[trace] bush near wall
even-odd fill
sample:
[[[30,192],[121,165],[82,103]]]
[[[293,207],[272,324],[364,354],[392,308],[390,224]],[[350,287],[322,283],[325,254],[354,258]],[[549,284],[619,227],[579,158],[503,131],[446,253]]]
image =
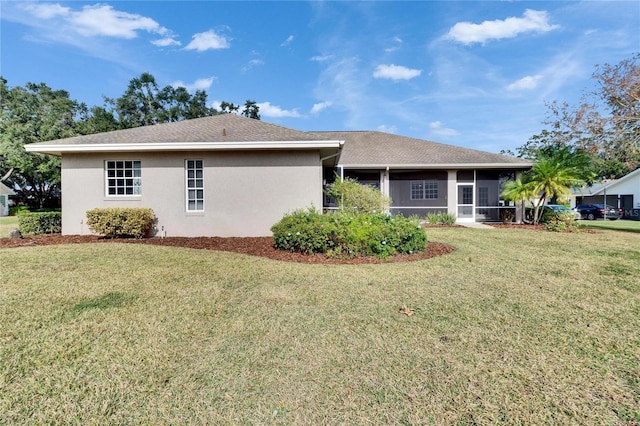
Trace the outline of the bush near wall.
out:
[[[23,213],[18,215],[18,226],[22,235],[61,233],[61,212],[40,212],[38,213]]]
[[[128,237],[142,238],[148,236],[152,231],[156,218],[152,209],[148,208],[97,208],[86,212],[87,218],[87,225],[92,232],[109,238]]]
[[[324,215],[311,208],[307,210],[299,210],[284,216],[282,220],[272,227],[275,247],[279,249],[310,254],[322,253],[334,257],[375,256],[383,259],[395,254],[406,254],[420,252],[426,250],[426,233],[416,218],[407,218],[380,213],[371,213],[359,214],[347,211]]]

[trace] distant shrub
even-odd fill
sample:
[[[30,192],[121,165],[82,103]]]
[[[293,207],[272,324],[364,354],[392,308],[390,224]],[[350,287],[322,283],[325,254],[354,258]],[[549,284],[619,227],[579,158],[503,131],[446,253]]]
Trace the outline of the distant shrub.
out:
[[[29,208],[28,206],[20,205],[21,206],[17,206],[9,207],[9,216],[15,216],[20,215],[25,213],[29,213]]]
[[[503,223],[510,223],[514,221],[515,215],[514,211],[511,209],[504,209],[500,211],[500,219],[501,219]]]
[[[299,210],[287,215],[271,228],[274,238],[274,246],[279,249],[310,254],[321,253],[336,257],[373,256],[384,258],[397,253],[412,253],[424,251],[426,247],[426,236],[417,219],[378,213],[357,213],[345,211],[324,215],[311,208],[307,210]]]
[[[336,200],[340,210],[353,211],[361,213],[382,212],[388,211],[392,200],[378,189],[366,185],[360,184],[356,179],[348,178],[343,179],[337,178],[335,182],[329,185],[325,193]]]
[[[50,212],[32,213],[24,212],[19,214],[18,215],[18,225],[20,232],[24,235],[61,233],[61,212]]]
[[[427,214],[426,219],[427,223],[434,225],[454,225],[456,221],[456,217],[454,214],[442,212],[432,213]]]
[[[546,214],[542,217],[546,220],[543,221],[545,229],[549,231],[558,232],[576,232],[580,230],[580,225],[575,219],[573,213],[563,212],[558,213],[554,213],[549,215]]]
[[[128,237],[142,238],[149,235],[153,228],[156,219],[153,210],[149,208],[97,208],[86,212],[87,218],[87,225],[92,232],[109,238]]]

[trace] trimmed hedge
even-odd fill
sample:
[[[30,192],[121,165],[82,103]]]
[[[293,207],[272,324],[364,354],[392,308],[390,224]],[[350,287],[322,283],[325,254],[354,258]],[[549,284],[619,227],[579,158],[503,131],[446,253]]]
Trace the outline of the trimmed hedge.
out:
[[[40,212],[38,213],[22,213],[18,215],[18,227],[22,235],[39,234],[44,234],[61,233],[61,212]]]
[[[426,247],[426,233],[416,218],[407,218],[380,213],[357,214],[352,212],[342,212],[324,215],[311,208],[307,210],[299,210],[287,215],[270,229],[273,233],[275,247],[279,249],[309,254],[322,253],[334,257],[375,256],[383,259],[395,254],[406,254],[424,251]]]
[[[153,210],[149,208],[97,208],[86,212],[87,218],[87,225],[92,232],[109,238],[128,237],[142,238],[149,235],[152,230],[156,220]]]

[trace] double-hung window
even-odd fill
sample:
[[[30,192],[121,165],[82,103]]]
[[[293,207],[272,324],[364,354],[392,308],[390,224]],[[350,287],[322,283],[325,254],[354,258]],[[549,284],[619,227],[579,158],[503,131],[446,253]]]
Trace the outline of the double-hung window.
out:
[[[435,179],[428,179],[430,180],[411,181],[411,200],[438,199],[438,181]]]
[[[204,211],[204,190],[203,167],[203,160],[186,160],[185,164],[186,180],[186,208],[188,212],[199,212]]]
[[[106,183],[106,196],[139,196],[142,194],[141,190],[142,186],[141,161],[105,161]]]

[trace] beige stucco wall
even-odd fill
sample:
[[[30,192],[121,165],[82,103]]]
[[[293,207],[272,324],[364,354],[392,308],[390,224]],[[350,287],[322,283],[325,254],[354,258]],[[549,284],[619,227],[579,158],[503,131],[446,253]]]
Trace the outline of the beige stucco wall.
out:
[[[320,209],[322,205],[322,171],[319,152],[310,151],[262,151],[246,152],[229,152],[157,153],[135,154],[82,154],[64,155],[62,159],[62,233],[69,235],[91,233],[86,225],[85,211],[99,207],[151,207],[158,219],[157,229],[165,231],[167,236],[271,236],[270,227],[287,212],[313,205]],[[142,173],[142,195],[135,197],[105,197],[104,160],[140,160]],[[204,164],[205,211],[201,213],[186,212],[185,199],[185,159],[202,159]]]

